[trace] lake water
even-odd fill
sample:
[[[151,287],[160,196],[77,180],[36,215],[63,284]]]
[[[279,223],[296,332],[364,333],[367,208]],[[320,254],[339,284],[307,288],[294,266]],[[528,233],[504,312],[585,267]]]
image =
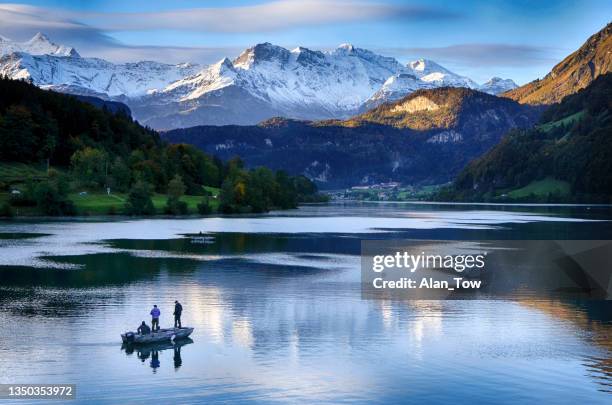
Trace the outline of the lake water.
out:
[[[610,404],[612,400],[612,306],[609,301],[580,301],[558,297],[517,297],[513,299],[449,301],[364,300],[360,290],[360,240],[405,238],[453,240],[512,239],[612,239],[612,212],[609,207],[382,204],[353,203],[306,206],[297,210],[250,217],[184,219],[17,221],[0,223],[0,383],[76,383],[78,399],[70,403],[151,403],[153,397],[163,404],[232,402],[277,403],[569,403]],[[122,347],[119,334],[146,320],[153,303],[161,306],[161,326],[171,326],[174,299],[184,305],[183,324],[195,327],[191,340],[131,351]],[[16,400],[14,404],[38,403],[42,401]]]

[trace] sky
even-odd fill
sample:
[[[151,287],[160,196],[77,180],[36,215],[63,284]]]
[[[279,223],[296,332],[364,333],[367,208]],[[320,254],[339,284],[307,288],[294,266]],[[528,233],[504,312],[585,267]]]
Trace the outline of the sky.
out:
[[[423,1],[377,0],[239,0],[235,1],[153,0],[87,0],[77,1],[33,0],[19,3],[0,3],[0,35],[19,41],[27,40],[39,31],[45,33],[55,42],[75,47],[82,56],[96,56],[116,62],[151,60],[170,63],[191,62],[209,64],[226,57],[236,57],[246,48],[262,42],[270,42],[290,49],[299,46],[321,50],[331,50],[343,42],[396,58],[403,63],[420,58],[429,58],[460,74],[466,75],[481,83],[493,76],[514,79],[519,85],[543,76],[564,57],[576,49],[590,36],[612,20],[612,0],[554,1],[503,0]]]

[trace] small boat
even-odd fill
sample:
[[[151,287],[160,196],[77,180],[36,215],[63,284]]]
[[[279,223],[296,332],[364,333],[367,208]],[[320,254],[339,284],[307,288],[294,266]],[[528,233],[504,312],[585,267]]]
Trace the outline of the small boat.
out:
[[[144,335],[132,332],[127,332],[121,335],[122,340],[124,343],[135,344],[143,344],[166,341],[173,341],[177,339],[183,339],[188,337],[193,332],[194,328],[186,327],[176,328],[161,329]]]

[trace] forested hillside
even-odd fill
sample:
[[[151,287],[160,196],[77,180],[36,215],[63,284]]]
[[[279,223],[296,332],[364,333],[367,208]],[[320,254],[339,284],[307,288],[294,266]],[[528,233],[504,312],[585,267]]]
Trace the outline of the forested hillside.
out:
[[[329,189],[349,187],[356,185],[395,181],[410,184],[428,185],[449,182],[472,159],[479,156],[498,143],[501,137],[511,128],[528,128],[536,122],[541,109],[469,89],[450,87],[417,91],[397,101],[385,104],[348,120],[298,121],[280,118],[267,120],[256,126],[203,126],[167,131],[162,137],[171,142],[181,142],[193,144],[208,153],[215,153],[225,158],[238,155],[250,166],[265,165],[297,175],[306,175],[314,180],[323,188]]]
[[[612,202],[612,117],[610,113],[612,106],[612,73],[598,77],[588,88],[566,98],[559,104],[552,106],[543,113],[539,125],[529,130],[512,130],[498,145],[485,155],[469,164],[459,175],[453,186],[440,194],[439,199],[464,200],[506,200],[584,202]]]
[[[299,200],[312,200],[317,188],[306,178],[289,176],[263,168],[252,170],[244,169],[241,161],[236,159],[225,163],[190,146],[181,144],[169,145],[161,141],[157,132],[141,126],[127,115],[123,109],[101,109],[68,95],[42,90],[26,82],[0,78],[0,193],[3,215],[9,215],[17,211],[53,215],[79,214],[79,199],[70,196],[77,191],[80,197],[90,193],[116,197],[113,204],[106,204],[109,212],[93,211],[100,213],[152,214],[162,212],[170,214],[187,214],[190,209],[183,195],[201,196],[201,202],[192,204],[191,212],[208,213],[217,206],[222,212],[262,212],[274,207],[293,208]],[[167,195],[168,199],[164,207],[156,207],[151,200],[157,194]],[[221,189],[220,196],[213,191]]]

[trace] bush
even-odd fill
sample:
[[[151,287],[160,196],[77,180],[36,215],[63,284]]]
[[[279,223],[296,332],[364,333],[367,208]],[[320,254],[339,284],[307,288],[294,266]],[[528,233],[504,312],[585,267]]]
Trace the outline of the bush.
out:
[[[148,183],[141,181],[137,181],[133,186],[128,196],[128,199],[125,205],[125,210],[128,215],[152,215],[156,212],[151,198],[152,194],[152,187]]]
[[[76,215],[76,209],[72,201],[68,200],[65,193],[61,186],[58,185],[58,182],[44,181],[37,184],[34,190],[34,198],[36,202],[36,205],[42,214],[54,216],[63,215]]]
[[[21,193],[19,194],[11,194],[9,200],[10,205],[16,207],[36,207],[36,202],[33,197],[34,196],[27,193]]]
[[[188,213],[187,203],[175,197],[169,197],[165,206],[164,210],[166,214],[175,215],[184,215]]]
[[[12,208],[9,203],[5,203],[0,206],[0,217],[12,217],[14,216],[14,212]]]
[[[202,200],[197,206],[198,213],[201,215],[208,215],[212,213],[212,209],[209,203],[209,199],[208,195],[205,195]]]

